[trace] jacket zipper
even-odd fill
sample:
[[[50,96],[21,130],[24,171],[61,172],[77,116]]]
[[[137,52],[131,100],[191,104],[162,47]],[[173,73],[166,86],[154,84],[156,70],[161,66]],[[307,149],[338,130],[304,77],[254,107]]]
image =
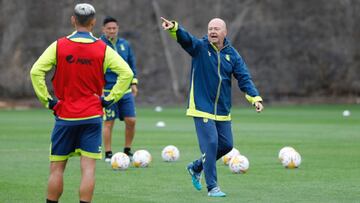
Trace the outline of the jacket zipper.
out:
[[[217,92],[215,102],[214,111],[215,119],[216,121],[217,111],[217,105],[220,95],[220,91],[221,87],[222,79],[220,71],[220,66],[221,68],[220,63],[221,63],[220,58],[220,54],[221,50],[223,50],[226,46],[227,48],[227,45],[223,47],[223,48],[219,50],[213,45],[212,45],[214,49],[215,49],[217,53],[218,63],[218,70],[219,84],[217,90]]]
[[[214,111],[215,118],[216,120],[217,112],[217,105],[219,98],[220,94],[220,90],[222,81],[222,78],[220,72],[220,51],[217,51],[218,63],[218,72],[219,82],[218,86],[217,91],[215,102]]]

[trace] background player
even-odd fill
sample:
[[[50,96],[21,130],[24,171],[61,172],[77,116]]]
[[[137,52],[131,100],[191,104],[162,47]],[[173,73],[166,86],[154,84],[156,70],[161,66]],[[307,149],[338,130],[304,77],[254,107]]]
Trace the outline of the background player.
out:
[[[128,156],[132,157],[131,147],[135,134],[136,115],[135,106],[135,102],[134,97],[138,94],[137,85],[138,81],[136,77],[136,72],[135,57],[133,52],[128,42],[124,39],[118,37],[119,27],[117,20],[114,18],[109,16],[104,19],[103,24],[103,34],[101,38],[105,43],[116,51],[129,65],[132,71],[133,71],[134,77],[129,88],[124,96],[115,104],[110,107],[105,108],[104,125],[104,132],[103,130],[104,137],[105,157],[105,161],[108,162],[111,160],[112,152],[112,148],[111,144],[112,138],[112,132],[116,118],[119,118],[120,120],[125,122],[125,145],[123,150]],[[116,75],[109,69],[108,69],[105,76],[106,83],[104,91],[106,96],[115,83],[116,81]]]

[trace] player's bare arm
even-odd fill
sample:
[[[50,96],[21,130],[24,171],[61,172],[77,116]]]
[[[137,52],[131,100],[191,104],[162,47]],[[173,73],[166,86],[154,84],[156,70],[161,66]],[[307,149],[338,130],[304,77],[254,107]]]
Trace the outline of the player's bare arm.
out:
[[[131,90],[134,97],[136,97],[138,92],[137,85],[133,84],[132,86],[131,84]]]

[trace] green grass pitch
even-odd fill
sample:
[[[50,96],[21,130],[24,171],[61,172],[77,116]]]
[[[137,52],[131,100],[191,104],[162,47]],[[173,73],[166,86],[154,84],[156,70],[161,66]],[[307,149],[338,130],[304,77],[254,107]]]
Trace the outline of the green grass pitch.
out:
[[[137,131],[133,149],[146,149],[153,155],[153,161],[149,168],[137,168],[131,167],[125,171],[114,171],[102,160],[97,162],[96,185],[93,201],[95,203],[119,202],[134,203],[151,202],[149,203],[191,202],[360,202],[360,105],[321,105],[317,106],[295,106],[267,107],[263,113],[257,114],[251,107],[234,107],[232,112],[233,122],[234,146],[250,160],[250,168],[247,174],[233,174],[219,160],[218,165],[218,182],[222,189],[228,196],[224,198],[209,198],[205,189],[196,192],[192,187],[190,178],[185,170],[185,166],[192,160],[200,155],[192,119],[184,115],[185,109],[166,108],[161,112],[156,112],[151,108],[137,108]],[[45,196],[48,174],[49,137],[54,123],[51,112],[47,110],[0,110],[0,203],[27,202],[45,202]],[[80,179],[79,158],[70,158],[65,175],[65,186],[61,202],[78,202],[78,188]],[[284,169],[277,160],[278,150],[287,145],[293,146],[302,156],[302,163],[299,169]],[[179,148],[181,155],[179,161],[172,163],[163,162],[160,155],[162,148],[170,144],[175,145]],[[123,131],[124,125],[118,121],[113,136],[113,151],[121,151],[124,140]],[[160,120],[166,122],[166,127],[158,128],[154,125]],[[351,110],[351,116],[343,118],[342,113],[346,109]]]

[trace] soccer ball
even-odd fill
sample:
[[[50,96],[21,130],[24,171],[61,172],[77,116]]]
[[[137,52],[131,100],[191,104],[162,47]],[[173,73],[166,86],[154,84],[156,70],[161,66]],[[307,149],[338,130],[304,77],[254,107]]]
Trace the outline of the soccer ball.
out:
[[[116,152],[111,158],[111,167],[115,170],[124,170],[128,168],[130,163],[130,159],[129,158],[125,153],[121,152]]]
[[[166,127],[166,125],[164,121],[159,121],[156,123],[156,127],[161,128]]]
[[[280,162],[282,162],[284,154],[285,154],[290,151],[296,151],[293,147],[287,146],[284,147],[279,151],[278,158]]]
[[[228,165],[230,160],[231,160],[231,158],[237,155],[240,155],[240,152],[235,148],[233,148],[233,149],[221,158],[224,164],[227,165]]]
[[[179,152],[178,148],[172,145],[169,145],[165,147],[162,151],[161,155],[163,160],[169,162],[177,161],[178,160],[180,156],[180,152]]]
[[[295,150],[291,150],[286,152],[285,152],[282,157],[282,162],[281,160],[282,165],[286,168],[292,169],[294,168],[298,168],[301,163],[301,158],[300,154],[296,151]]]
[[[352,113],[348,110],[344,110],[343,112],[343,116],[346,117],[350,116],[351,114]]]
[[[232,158],[229,162],[229,169],[234,173],[242,173],[240,174],[246,173],[249,168],[249,162],[247,158],[245,156],[241,155],[237,155],[233,157]]]
[[[142,167],[140,168],[148,167],[152,160],[152,157],[150,153],[146,150],[137,150],[133,155],[133,165],[136,167]]]

